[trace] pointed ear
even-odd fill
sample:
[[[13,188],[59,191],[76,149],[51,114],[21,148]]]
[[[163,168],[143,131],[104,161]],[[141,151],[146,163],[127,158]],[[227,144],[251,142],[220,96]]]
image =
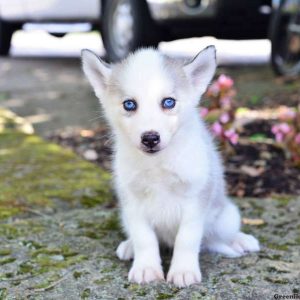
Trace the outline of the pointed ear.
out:
[[[95,53],[90,50],[84,48],[81,52],[82,63],[82,67],[85,74],[93,88],[97,97],[100,99],[106,86],[107,82],[108,79],[111,73],[111,69],[109,65],[100,59]]]
[[[217,64],[216,63],[216,50],[214,46],[208,46],[203,50],[199,53],[196,56],[193,60],[184,65],[184,69],[193,86],[197,92],[200,96],[206,91],[207,87],[212,79],[216,69]]]

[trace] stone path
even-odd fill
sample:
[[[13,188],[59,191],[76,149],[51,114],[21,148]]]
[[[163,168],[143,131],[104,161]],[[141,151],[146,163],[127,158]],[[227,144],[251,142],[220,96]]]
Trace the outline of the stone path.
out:
[[[70,152],[40,139],[36,136],[22,133],[24,126],[16,125],[16,117],[2,110],[0,116],[0,299],[62,299],[66,300],[85,299],[274,299],[274,293],[283,295],[299,293],[300,286],[300,199],[295,197],[276,197],[272,199],[236,199],[244,218],[244,231],[252,233],[259,238],[262,244],[261,252],[236,259],[225,258],[219,255],[203,253],[200,258],[203,276],[203,283],[184,289],[179,289],[166,283],[159,283],[141,286],[128,283],[127,278],[130,263],[119,261],[115,255],[115,250],[119,242],[124,238],[119,227],[117,210],[113,206],[113,198],[109,190],[109,175],[93,165],[83,161]],[[170,251],[162,250],[165,271],[167,270],[171,256]],[[42,170],[45,164],[48,172]],[[23,179],[27,184],[21,184]]]

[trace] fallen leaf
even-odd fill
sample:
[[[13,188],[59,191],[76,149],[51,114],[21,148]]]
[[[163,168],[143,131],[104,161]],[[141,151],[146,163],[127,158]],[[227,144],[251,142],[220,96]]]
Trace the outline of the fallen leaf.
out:
[[[261,225],[265,224],[264,220],[262,219],[255,219],[243,218],[242,220],[243,224],[248,225]]]
[[[244,165],[241,167],[241,171],[247,175],[251,176],[252,177],[256,177],[261,175],[261,174],[266,170],[262,167],[257,168],[245,165]]]
[[[95,135],[93,131],[91,130],[86,130],[84,129],[80,131],[80,135],[83,137],[93,137]]]

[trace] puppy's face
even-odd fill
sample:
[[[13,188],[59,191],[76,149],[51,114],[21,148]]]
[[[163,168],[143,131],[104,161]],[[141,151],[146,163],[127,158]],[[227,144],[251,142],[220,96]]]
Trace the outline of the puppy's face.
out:
[[[159,152],[170,145],[173,137],[188,120],[189,112],[195,109],[202,94],[205,90],[215,71],[215,52],[214,47],[209,47],[203,51],[190,63],[186,65],[179,61],[170,59],[151,49],[140,50],[119,64],[110,66],[105,64],[90,51],[84,49],[82,57],[84,70],[104,108],[108,119],[120,138],[128,142],[145,153],[152,154]]]

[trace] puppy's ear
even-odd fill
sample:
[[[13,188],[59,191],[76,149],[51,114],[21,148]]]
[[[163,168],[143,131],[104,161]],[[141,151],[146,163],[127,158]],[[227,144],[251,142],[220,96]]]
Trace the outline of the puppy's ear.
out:
[[[111,73],[111,69],[110,66],[100,59],[95,53],[90,50],[86,49],[81,50],[82,66],[84,72],[90,83],[94,89],[96,95],[100,100],[106,85],[109,77]]]
[[[184,69],[193,86],[199,95],[200,97],[206,90],[208,85],[212,79],[216,69],[217,64],[216,63],[216,50],[214,46],[209,46],[196,55],[194,59],[186,64],[185,63]]]

